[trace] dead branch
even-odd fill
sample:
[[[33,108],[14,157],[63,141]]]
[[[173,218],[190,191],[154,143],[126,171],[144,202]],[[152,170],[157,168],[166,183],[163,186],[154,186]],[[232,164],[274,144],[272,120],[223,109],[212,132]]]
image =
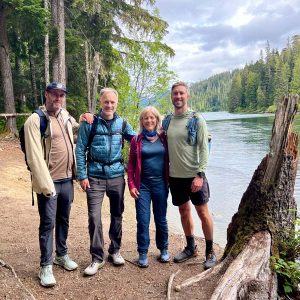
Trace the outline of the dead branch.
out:
[[[178,275],[181,271],[180,269],[178,270],[174,273],[171,274],[168,282],[167,293],[167,299],[170,300],[171,298],[171,290],[173,281],[176,275]]]
[[[16,279],[21,286],[26,292],[30,297],[30,299],[35,300],[37,299],[33,296],[33,295],[23,284],[17,275],[13,267],[5,262],[1,259],[0,260],[0,265],[5,268],[9,269],[13,274]]]

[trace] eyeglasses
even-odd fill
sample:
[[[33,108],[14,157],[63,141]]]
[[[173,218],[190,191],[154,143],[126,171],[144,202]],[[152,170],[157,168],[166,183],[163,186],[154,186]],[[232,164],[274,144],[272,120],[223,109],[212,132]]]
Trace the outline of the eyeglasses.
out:
[[[53,97],[57,97],[61,98],[65,97],[65,93],[61,93],[49,92]]]

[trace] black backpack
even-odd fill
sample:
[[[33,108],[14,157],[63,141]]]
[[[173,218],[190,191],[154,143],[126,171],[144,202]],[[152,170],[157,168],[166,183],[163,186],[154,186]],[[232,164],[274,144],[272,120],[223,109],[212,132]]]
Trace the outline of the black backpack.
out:
[[[45,133],[48,123],[47,117],[41,109],[37,109],[32,112],[33,113],[37,113],[40,119],[40,129],[41,137],[45,137]],[[27,162],[26,152],[25,141],[24,124],[23,124],[19,131],[19,137],[21,149],[24,154],[25,161],[27,166],[27,168],[30,172],[30,169]],[[32,205],[34,205],[34,201],[33,192],[32,190]]]

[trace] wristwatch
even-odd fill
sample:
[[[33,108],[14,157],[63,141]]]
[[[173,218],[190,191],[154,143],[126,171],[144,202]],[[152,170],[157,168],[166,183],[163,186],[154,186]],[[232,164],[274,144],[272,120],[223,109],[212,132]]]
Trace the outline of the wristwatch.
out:
[[[203,172],[198,172],[197,175],[201,178],[205,178],[205,173]]]

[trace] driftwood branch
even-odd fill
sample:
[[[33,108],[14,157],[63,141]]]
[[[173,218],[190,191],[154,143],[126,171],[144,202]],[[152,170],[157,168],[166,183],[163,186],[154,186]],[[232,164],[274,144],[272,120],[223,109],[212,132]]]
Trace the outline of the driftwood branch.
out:
[[[176,286],[175,289],[178,292],[187,287],[199,282],[199,284],[203,280],[207,281],[208,280],[220,272],[222,272],[221,270],[228,265],[229,258],[228,258],[217,265],[213,268],[205,271],[187,279],[181,283],[182,284]]]
[[[175,277],[177,275],[182,271],[180,269],[178,270],[174,273],[172,273],[170,277],[168,282],[167,293],[167,300],[170,300],[171,298],[171,294],[172,284]]]
[[[226,269],[212,295],[211,300],[224,299],[236,299],[238,294],[239,299],[243,299],[246,294],[248,298],[254,289],[256,294],[261,284],[264,287],[272,285],[272,297],[269,299],[274,299],[277,292],[276,290],[277,286],[274,283],[274,276],[269,267],[270,256],[271,238],[270,234],[267,232],[260,232],[255,234],[235,260],[228,257],[214,268],[203,272],[189,278],[179,285],[176,286],[176,291],[179,291],[198,282],[207,281],[218,273],[223,273],[222,270]],[[266,289],[261,289],[260,299],[265,299],[266,293]],[[270,295],[268,290],[267,295]]]
[[[30,298],[27,299],[35,300],[36,300],[36,299],[32,293],[25,287],[17,275],[13,267],[5,262],[1,259],[0,260],[0,266],[1,266],[10,270],[13,274],[15,278],[24,290],[29,296]]]
[[[277,291],[277,287],[273,272],[269,268],[270,259],[271,237],[268,231],[260,232],[255,234],[243,250],[233,262],[229,266],[225,273],[222,277],[214,291],[211,300],[224,299],[245,299],[245,295],[250,300],[250,294],[254,291],[257,297],[258,290],[260,290],[259,298],[255,299],[276,299]],[[271,294],[270,298],[267,297]]]

